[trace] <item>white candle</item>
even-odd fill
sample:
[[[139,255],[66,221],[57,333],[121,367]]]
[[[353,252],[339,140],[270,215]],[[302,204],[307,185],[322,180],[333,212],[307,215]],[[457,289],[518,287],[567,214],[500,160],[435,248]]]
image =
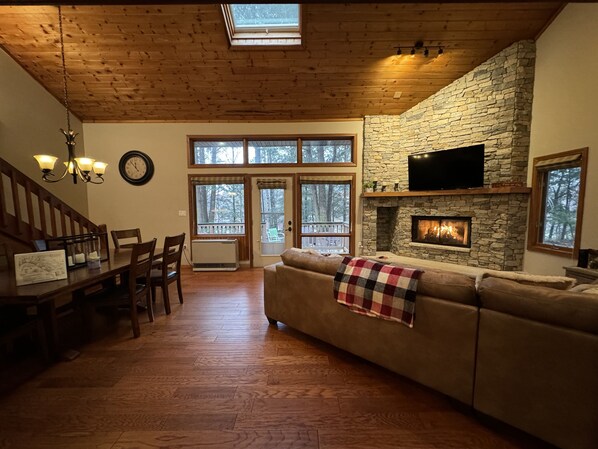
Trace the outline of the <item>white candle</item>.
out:
[[[68,266],[72,266],[74,265],[72,256],[68,256]]]
[[[76,264],[85,263],[85,255],[82,253],[77,253],[79,254],[75,254],[75,262]]]
[[[97,259],[98,257],[97,252],[95,251],[93,251],[88,254],[88,259]]]

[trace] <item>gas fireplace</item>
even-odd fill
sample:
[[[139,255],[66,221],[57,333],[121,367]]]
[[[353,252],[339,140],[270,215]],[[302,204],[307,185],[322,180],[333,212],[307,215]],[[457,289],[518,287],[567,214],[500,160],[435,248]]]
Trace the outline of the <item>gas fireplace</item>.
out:
[[[414,242],[450,246],[471,248],[471,217],[450,217],[428,216],[412,216],[412,241]]]

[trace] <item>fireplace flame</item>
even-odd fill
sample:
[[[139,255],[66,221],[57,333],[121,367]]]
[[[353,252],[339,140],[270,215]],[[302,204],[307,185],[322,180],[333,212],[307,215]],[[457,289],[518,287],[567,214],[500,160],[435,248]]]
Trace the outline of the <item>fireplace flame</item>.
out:
[[[417,223],[417,241],[428,242],[442,244],[448,244],[467,245],[469,237],[469,225],[467,221],[459,220],[433,219],[419,219]]]

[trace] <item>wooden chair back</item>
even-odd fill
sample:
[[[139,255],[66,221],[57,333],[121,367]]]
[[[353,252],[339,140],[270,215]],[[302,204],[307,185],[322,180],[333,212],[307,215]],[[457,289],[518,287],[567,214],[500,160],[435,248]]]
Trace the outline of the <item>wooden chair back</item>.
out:
[[[169,236],[165,237],[162,260],[163,258],[162,269],[163,277],[167,275],[170,270],[179,273],[180,269],[185,238],[185,233],[182,234],[174,236]]]
[[[115,249],[126,248],[130,248],[134,245],[142,242],[141,233],[139,227],[134,229],[116,230],[111,230],[111,235],[114,243]],[[135,241],[130,241],[131,239],[135,239]]]
[[[132,247],[131,261],[128,279],[129,285],[129,296],[136,297],[147,293],[150,285],[150,277],[153,259],[156,243],[155,237],[153,240],[146,242],[135,244]],[[141,288],[142,284],[145,288]]]

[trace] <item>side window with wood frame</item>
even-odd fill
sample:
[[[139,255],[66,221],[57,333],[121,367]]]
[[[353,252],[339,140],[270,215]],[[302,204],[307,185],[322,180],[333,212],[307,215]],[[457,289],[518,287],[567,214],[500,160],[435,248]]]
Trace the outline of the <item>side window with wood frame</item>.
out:
[[[528,250],[544,252],[569,257],[576,257],[580,246],[588,152],[588,148],[584,148],[536,158],[533,162],[532,187],[532,196],[528,230]]]

